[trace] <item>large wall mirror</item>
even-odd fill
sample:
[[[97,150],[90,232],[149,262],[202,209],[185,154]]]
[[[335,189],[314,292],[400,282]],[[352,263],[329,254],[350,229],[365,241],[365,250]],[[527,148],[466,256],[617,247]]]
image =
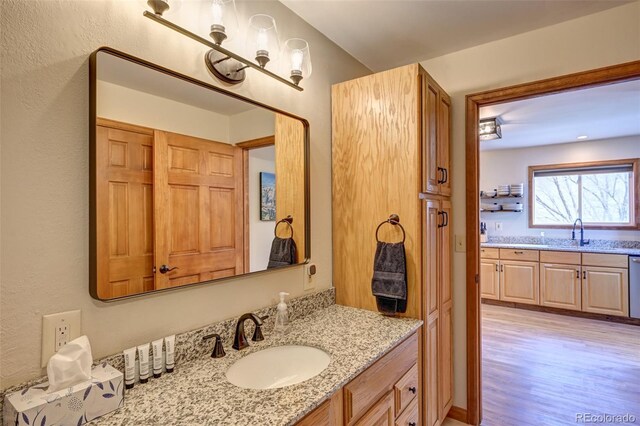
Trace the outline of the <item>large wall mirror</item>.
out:
[[[304,263],[309,255],[308,161],[308,123],[304,120],[109,48],[101,48],[91,56],[91,265],[90,295],[102,301]]]

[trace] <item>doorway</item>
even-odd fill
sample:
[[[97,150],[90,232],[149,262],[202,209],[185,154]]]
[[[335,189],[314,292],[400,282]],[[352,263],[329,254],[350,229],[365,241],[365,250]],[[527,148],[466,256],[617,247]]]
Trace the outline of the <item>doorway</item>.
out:
[[[528,99],[545,95],[588,88],[640,78],[640,61],[628,63],[499,89],[468,95],[466,99],[466,203],[467,207],[466,220],[466,237],[467,249],[466,260],[467,336],[467,424],[479,425],[482,418],[482,345],[480,271],[481,267],[480,254],[480,152],[478,125],[481,107],[512,101]]]

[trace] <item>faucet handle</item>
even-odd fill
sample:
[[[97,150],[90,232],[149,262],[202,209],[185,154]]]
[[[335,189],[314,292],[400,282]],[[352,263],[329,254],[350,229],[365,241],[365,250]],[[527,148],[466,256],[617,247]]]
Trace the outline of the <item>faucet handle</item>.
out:
[[[267,319],[270,316],[266,315],[262,317],[257,317],[260,319],[260,323],[256,322],[254,333],[252,339],[255,342],[264,340],[264,337],[261,328],[262,324],[263,325],[262,321]]]
[[[221,336],[218,334],[214,333],[214,334],[207,335],[203,337],[203,340],[207,340],[215,337],[215,342],[213,350],[211,356],[213,358],[220,358],[225,356],[226,354],[221,340]]]

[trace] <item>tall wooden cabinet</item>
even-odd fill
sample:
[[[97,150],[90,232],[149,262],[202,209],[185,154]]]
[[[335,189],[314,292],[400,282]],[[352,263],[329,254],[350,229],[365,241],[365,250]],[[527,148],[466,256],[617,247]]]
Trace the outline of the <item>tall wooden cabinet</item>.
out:
[[[332,91],[333,249],[334,275],[337,303],[376,311],[376,303],[371,291],[371,281],[376,244],[375,233],[377,226],[392,214],[398,214],[406,233],[405,245],[407,257],[408,299],[405,316],[423,319],[425,323],[420,337],[421,424],[438,425],[444,420],[452,404],[453,393],[451,256],[450,149],[450,98],[418,63],[334,85]],[[398,227],[387,224],[380,228],[381,240],[398,241],[403,237]]]

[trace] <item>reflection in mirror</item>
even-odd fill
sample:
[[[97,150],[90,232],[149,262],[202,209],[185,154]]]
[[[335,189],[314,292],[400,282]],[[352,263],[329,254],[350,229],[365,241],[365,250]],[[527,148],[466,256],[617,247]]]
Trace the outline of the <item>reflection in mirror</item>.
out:
[[[153,66],[109,49],[100,49],[92,57],[95,97],[95,135],[92,148],[92,239],[91,292],[94,297],[104,300],[197,283],[301,263],[308,257],[307,167],[306,162],[307,127],[302,120],[212,88],[183,76]],[[281,220],[290,216],[291,224]]]

